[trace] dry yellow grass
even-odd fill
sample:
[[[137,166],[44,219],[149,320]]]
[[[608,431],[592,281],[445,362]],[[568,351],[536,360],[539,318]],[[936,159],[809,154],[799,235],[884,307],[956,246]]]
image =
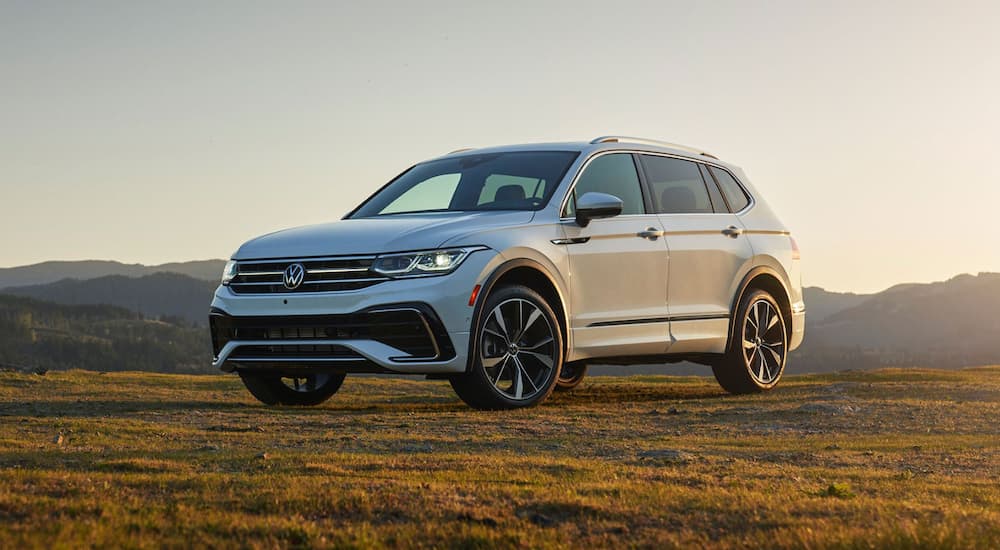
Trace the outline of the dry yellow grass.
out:
[[[652,547],[989,548],[1000,543],[1000,367],[959,371],[897,370],[788,378],[776,392],[748,397],[726,397],[711,379],[660,376],[590,379],[572,393],[558,395],[539,409],[511,412],[477,412],[465,408],[442,382],[349,377],[339,395],[315,410],[258,407],[234,377],[58,372],[46,376],[0,373],[0,548],[106,546],[167,547]]]

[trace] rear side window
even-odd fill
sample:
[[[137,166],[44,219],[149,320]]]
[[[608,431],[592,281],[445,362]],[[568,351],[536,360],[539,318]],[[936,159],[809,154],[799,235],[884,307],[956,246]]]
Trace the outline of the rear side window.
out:
[[[605,154],[596,158],[588,164],[579,178],[574,189],[573,196],[567,205],[565,216],[570,217],[575,216],[575,206],[576,198],[588,192],[598,192],[612,195],[622,200],[623,204],[622,215],[641,214],[645,212],[640,184],[634,161],[630,153]]]
[[[649,155],[641,155],[654,207],[657,213],[673,214],[678,213],[714,213],[713,207],[707,188],[696,163],[680,159]]]
[[[709,167],[710,171],[718,182],[729,204],[730,208],[733,212],[738,212],[744,209],[751,202],[745,192],[736,180],[726,171],[713,167]]]

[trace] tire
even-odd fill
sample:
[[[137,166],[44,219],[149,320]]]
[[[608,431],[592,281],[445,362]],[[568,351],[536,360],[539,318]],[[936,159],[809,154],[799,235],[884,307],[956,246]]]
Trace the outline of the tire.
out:
[[[567,362],[563,364],[554,390],[560,392],[572,390],[579,385],[586,376],[588,365],[581,362]]]
[[[466,373],[450,378],[451,385],[460,398],[471,407],[483,410],[516,409],[538,405],[550,395],[556,384],[563,358],[563,339],[557,318],[548,303],[535,290],[519,285],[498,287],[486,298],[479,321],[473,332],[475,355],[469,359],[469,367]]]
[[[729,347],[723,359],[712,367],[716,379],[725,390],[733,394],[745,394],[766,391],[777,385],[784,370],[787,358],[788,340],[787,328],[779,305],[769,293],[756,289],[747,292],[741,300],[734,321],[735,326]],[[762,333],[757,327],[765,324]]]
[[[341,373],[318,373],[297,377],[284,377],[280,374],[240,371],[239,374],[245,386],[253,396],[266,405],[307,406],[314,406],[323,403],[339,390],[346,376]]]

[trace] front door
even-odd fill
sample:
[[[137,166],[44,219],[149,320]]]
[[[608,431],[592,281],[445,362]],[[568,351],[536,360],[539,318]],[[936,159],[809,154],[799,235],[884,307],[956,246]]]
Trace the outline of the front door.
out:
[[[623,210],[620,216],[593,220],[585,228],[565,219],[563,225],[570,266],[571,329],[574,337],[574,353],[570,360],[592,357],[665,353],[670,344],[667,303],[668,250],[661,233],[663,229],[660,219],[655,213],[647,212],[634,157],[631,153],[613,153],[596,156],[583,168],[562,217],[573,219],[576,198],[588,192],[608,193],[622,200]]]

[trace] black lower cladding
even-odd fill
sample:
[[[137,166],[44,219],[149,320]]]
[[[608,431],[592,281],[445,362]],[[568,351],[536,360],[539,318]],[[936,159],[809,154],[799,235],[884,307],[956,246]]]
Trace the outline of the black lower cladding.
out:
[[[453,358],[455,353],[448,335],[438,317],[428,305],[407,303],[380,306],[348,314],[272,316],[231,316],[219,310],[213,310],[209,317],[214,355],[217,355],[229,341],[248,341],[285,340],[286,344],[240,346],[229,358],[237,363],[241,359],[279,359],[308,361],[328,358],[332,360],[365,359],[347,347],[327,344],[310,344],[309,340],[374,340],[397,349],[411,356],[425,360],[445,360]],[[294,344],[286,343],[294,339]]]

